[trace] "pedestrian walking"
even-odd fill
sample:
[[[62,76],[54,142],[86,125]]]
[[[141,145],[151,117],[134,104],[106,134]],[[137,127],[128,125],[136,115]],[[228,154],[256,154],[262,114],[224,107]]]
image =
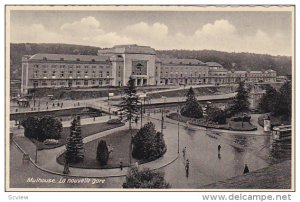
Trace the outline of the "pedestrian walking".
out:
[[[221,147],[221,145],[218,145],[218,153],[220,153]]]
[[[245,168],[244,169],[243,174],[249,173],[249,169],[247,165],[248,164],[245,164]]]
[[[186,155],[186,147],[184,147],[182,151],[183,155],[184,159]]]
[[[121,159],[120,164],[120,168],[122,172],[123,169],[123,163]]]
[[[189,161],[187,158],[185,165],[186,177],[188,177],[189,173]]]

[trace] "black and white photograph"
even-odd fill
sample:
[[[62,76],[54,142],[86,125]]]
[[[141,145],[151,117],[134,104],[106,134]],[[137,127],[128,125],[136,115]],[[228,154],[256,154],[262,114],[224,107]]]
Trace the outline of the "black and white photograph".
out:
[[[177,6],[87,5],[83,6],[69,5],[5,5],[5,17],[6,123],[5,148],[6,152],[5,191],[205,191],[295,191],[295,105],[294,101],[295,61],[295,5],[269,6],[207,6],[201,5]]]

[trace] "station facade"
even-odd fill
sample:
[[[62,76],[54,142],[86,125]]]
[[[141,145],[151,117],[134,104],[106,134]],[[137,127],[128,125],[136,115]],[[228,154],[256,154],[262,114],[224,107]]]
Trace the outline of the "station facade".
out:
[[[31,88],[67,87],[71,88],[76,87],[111,86],[122,86],[126,85],[130,77],[134,78],[136,86],[161,85],[178,85],[182,84],[187,85],[234,83],[241,80],[252,82],[276,82],[276,73],[274,70],[260,71],[237,71],[233,72],[229,71],[219,64],[215,62],[205,62],[195,59],[158,58],[155,49],[148,46],[139,46],[135,45],[120,45],[107,49],[99,49],[97,55],[75,55],[53,54],[46,54],[38,53],[34,55],[26,55],[22,57],[22,70],[21,93],[26,94]]]

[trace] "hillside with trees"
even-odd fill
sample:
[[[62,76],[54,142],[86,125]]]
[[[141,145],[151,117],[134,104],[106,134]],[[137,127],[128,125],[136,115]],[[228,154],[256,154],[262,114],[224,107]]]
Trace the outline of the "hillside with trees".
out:
[[[272,69],[276,71],[278,75],[287,75],[291,74],[292,58],[287,56],[275,56],[264,54],[247,53],[245,52],[240,53],[232,52],[233,53],[211,50],[158,50],[157,53],[158,57],[167,57],[186,58],[190,58],[197,59],[203,62],[217,62],[225,68],[229,70],[263,70]]]
[[[277,71],[278,75],[284,75],[291,74],[292,61],[291,57],[283,56],[273,56],[265,54],[243,53],[234,53],[224,52],[212,50],[156,50],[158,57],[193,58],[198,59],[203,62],[207,62],[212,61],[217,62],[223,65],[226,69],[231,70],[266,70],[271,68]],[[96,55],[99,47],[67,44],[49,44],[43,43],[39,44],[33,43],[18,43],[20,44],[11,43],[10,48],[10,53],[11,79],[21,79],[21,63],[23,55],[32,55],[38,53],[46,53],[69,54]]]

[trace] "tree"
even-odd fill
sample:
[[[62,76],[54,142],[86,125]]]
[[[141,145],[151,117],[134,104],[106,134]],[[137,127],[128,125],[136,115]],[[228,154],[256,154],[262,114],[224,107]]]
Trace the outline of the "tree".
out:
[[[208,120],[219,123],[220,124],[225,124],[226,122],[226,117],[227,119],[226,113],[225,111],[214,107],[209,107],[208,106],[207,111]]]
[[[45,116],[40,120],[39,125],[39,126],[43,135],[40,140],[43,141],[47,139],[56,139],[56,140],[61,138],[62,126],[62,125],[61,121],[56,118],[55,118],[52,116]]]
[[[188,91],[186,97],[187,97],[185,105],[181,110],[181,115],[192,118],[201,118],[203,117],[203,113],[202,108],[198,102],[195,96],[195,94],[193,88],[191,87]]]
[[[267,85],[265,90],[266,90],[265,94],[262,96],[259,102],[258,108],[261,112],[265,113],[274,112],[275,108],[276,102],[278,99],[278,95],[279,95],[277,91],[272,86],[268,85]]]
[[[107,146],[106,141],[102,140],[98,143],[97,150],[97,159],[100,163],[102,165],[106,165],[109,157],[108,147]]]
[[[80,117],[78,116],[71,121],[70,133],[70,137],[68,138],[68,142],[66,146],[66,149],[65,158],[68,163],[75,163],[83,160],[84,156],[83,137],[82,139],[81,132]]]
[[[135,158],[139,159],[148,160],[153,160],[163,155],[165,152],[167,148],[163,137],[163,133],[157,132],[156,133],[155,126],[152,122],[149,122],[142,127],[133,138],[132,142],[133,146],[132,156]]]
[[[236,114],[248,112],[250,111],[249,106],[250,108],[249,96],[248,92],[245,88],[244,86],[244,82],[240,82],[238,87],[237,90],[237,95],[235,96],[233,100],[233,104],[230,106],[229,111],[230,115],[234,115]]]
[[[135,81],[134,79],[130,77],[126,89],[125,87],[124,92],[125,96],[124,96],[122,101],[119,106],[120,108],[119,112],[123,113],[122,114],[122,117],[125,117],[124,121],[128,121],[129,123],[129,128],[131,131],[131,124],[134,120],[134,119],[138,117],[138,113],[139,109],[138,104],[140,103],[138,99],[139,99],[136,93]]]
[[[25,130],[24,133],[25,136],[29,138],[33,138],[38,140],[41,139],[42,133],[40,130],[40,128],[39,119],[36,117],[29,117],[21,123]]]
[[[170,184],[165,181],[164,177],[164,173],[157,171],[151,171],[150,169],[146,168],[142,170],[138,170],[137,168],[132,168],[129,172],[126,177],[126,181],[127,182],[123,183],[123,188],[135,188],[162,189],[171,188]]]
[[[291,82],[289,81],[288,81],[284,83],[279,90],[279,95],[277,100],[276,98],[276,103],[274,109],[274,115],[282,115],[289,119],[290,121],[291,116],[292,98],[291,86]]]

